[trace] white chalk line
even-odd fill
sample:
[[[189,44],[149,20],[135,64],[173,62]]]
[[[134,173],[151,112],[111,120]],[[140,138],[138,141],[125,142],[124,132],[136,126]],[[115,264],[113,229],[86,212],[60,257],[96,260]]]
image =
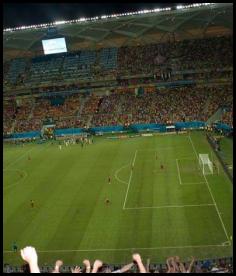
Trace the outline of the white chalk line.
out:
[[[10,167],[14,164],[18,162],[20,160],[26,155],[34,149],[36,148],[34,147],[33,147],[18,158],[12,163],[10,164],[5,168],[3,168],[3,172],[6,171],[20,171],[24,172],[25,175],[23,179],[21,179],[14,183],[5,187],[3,187],[3,190],[8,190],[6,189],[11,188],[17,185],[19,185],[22,180],[25,180],[26,177],[28,177],[28,173],[24,170],[18,169],[7,169]],[[40,151],[45,149],[45,148],[49,146],[49,144],[47,144],[47,145],[43,147]]]
[[[225,246],[226,245],[230,246],[231,245],[229,241],[226,241],[221,244]]]
[[[34,147],[33,147],[20,156],[14,161],[6,166],[4,169],[5,171],[7,169],[16,163],[20,160],[26,155],[34,149],[36,148],[34,144]],[[49,144],[48,144],[44,146],[41,150],[42,150],[49,146]]]
[[[178,174],[180,185],[196,185],[205,184],[205,180],[203,183],[202,181],[198,182],[191,182],[183,183],[181,179],[181,175],[179,166],[178,162],[179,164],[179,160],[183,160],[181,159],[187,160],[185,159],[190,160],[194,160],[194,158],[180,158],[175,160],[177,161],[176,162]]]
[[[182,157],[184,158],[180,157],[182,158],[178,158],[178,160],[195,160],[195,158],[191,157]]]
[[[127,189],[124,202],[123,207],[124,210],[125,206],[127,198],[130,185],[133,173],[133,170],[137,154],[137,149],[135,152],[134,158],[132,164],[131,172],[130,175]]]
[[[20,182],[26,179],[28,175],[26,171],[25,170],[17,169],[3,169],[3,171],[17,171],[22,172],[24,173],[24,177],[21,179],[20,179],[16,182],[10,185],[4,186],[3,185],[3,190],[6,190],[20,184]]]
[[[63,252],[63,253],[67,252],[71,253],[69,252],[103,252],[108,251],[106,252],[113,251],[129,251],[134,252],[134,250],[154,250],[173,249],[178,249],[197,248],[218,247],[225,247],[232,246],[229,244],[225,244],[225,242],[221,244],[211,245],[195,245],[177,246],[165,246],[146,248],[135,248],[137,247],[129,248],[125,248],[107,249],[82,249],[60,250],[61,249],[55,250],[37,250],[38,253],[48,253]],[[9,253],[16,253],[13,251],[9,251],[5,250],[7,251],[3,251],[4,254]]]
[[[31,149],[27,151],[16,159],[16,160],[6,166],[4,169],[5,171],[7,169],[16,163],[20,160],[30,152],[34,149],[34,147],[32,148]]]
[[[156,206],[136,207],[125,207],[124,210],[128,210],[145,209],[160,209],[173,208],[177,208],[194,207],[203,207],[214,206],[213,202],[208,204],[197,204],[181,205],[170,205]]]
[[[180,171],[178,163],[178,159],[176,159],[176,162],[178,174],[180,185],[182,185],[181,176],[180,175]]]
[[[205,184],[205,182],[185,182],[187,183],[182,183],[182,185],[198,185]]]
[[[164,147],[160,148],[156,148],[142,149],[138,149],[138,151],[157,151],[158,149],[163,150],[173,150],[173,147]]]
[[[128,182],[126,182],[122,180],[118,177],[118,173],[124,168],[130,165],[130,163],[128,164],[123,166],[117,170],[116,170],[115,174],[115,178],[118,179],[116,180],[124,184],[128,185]]]
[[[215,206],[216,211],[219,217],[223,229],[227,239],[230,244],[231,244],[228,233],[227,232],[226,228],[223,221],[218,208],[215,200],[210,187],[206,177],[203,173],[203,176],[206,182],[206,185],[208,189],[211,196],[213,202]],[[197,152],[190,135],[188,136],[194,152],[196,156],[196,157],[198,161],[198,156]]]

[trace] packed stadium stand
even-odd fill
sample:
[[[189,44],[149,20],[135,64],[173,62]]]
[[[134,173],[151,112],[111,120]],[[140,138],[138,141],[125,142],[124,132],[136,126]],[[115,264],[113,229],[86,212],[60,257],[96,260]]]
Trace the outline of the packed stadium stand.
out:
[[[164,126],[184,123],[184,129],[188,128],[187,123],[198,122],[205,127],[219,122],[223,131],[233,133],[233,66],[232,5],[216,4],[211,7],[204,7],[171,11],[154,14],[135,15],[133,23],[124,17],[122,22],[117,19],[106,19],[99,27],[102,34],[99,38],[99,31],[93,35],[82,36],[85,27],[81,25],[80,36],[77,37],[84,43],[73,43],[70,33],[74,34],[78,29],[72,25],[57,27],[57,35],[61,33],[65,34],[70,50],[66,53],[50,55],[43,55],[37,42],[41,40],[40,28],[35,30],[4,31],[4,46],[5,52],[3,98],[3,136],[6,140],[14,138],[16,134],[23,138],[26,133],[33,131],[32,137],[42,138],[40,134],[46,121],[51,120],[56,130],[81,129],[84,133],[96,128],[102,132],[107,127],[121,126],[126,131],[137,125],[147,125],[148,130],[152,124]],[[135,266],[127,272],[139,272],[143,270],[156,273],[185,272],[217,272],[228,273],[232,272],[232,257],[209,260],[194,260],[193,265],[186,261],[178,261],[176,256],[169,258],[166,264],[152,264],[143,268],[141,257],[131,256],[131,262],[135,259]],[[20,50],[15,54],[9,38],[18,37],[19,42],[29,35],[35,43],[30,42],[20,56]],[[6,272],[26,270],[6,264],[4,268]],[[92,269],[104,271],[109,267],[101,263],[96,263]],[[71,272],[75,267],[61,266],[61,272]],[[51,272],[55,269],[52,264],[39,269]],[[113,271],[120,270],[122,265],[112,266],[108,268]],[[114,132],[115,128],[109,128],[110,132]],[[94,48],[94,40],[98,44]]]
[[[140,96],[135,95],[135,88],[130,92],[123,92],[115,91],[109,95],[103,95],[99,96],[93,95],[84,96],[83,101],[84,103],[80,111],[81,94],[73,94],[73,96],[68,96],[59,104],[53,103],[61,98],[57,96],[48,99],[42,98],[36,99],[34,103],[29,100],[23,103],[13,112],[9,113],[5,116],[4,123],[9,127],[4,129],[9,131],[9,128],[15,124],[14,131],[19,132],[34,130],[41,130],[41,125],[37,123],[49,117],[53,118],[56,123],[66,117],[72,117],[76,121],[83,120],[85,125],[90,122],[85,120],[91,118],[90,127],[99,126],[141,124],[160,123],[165,124],[168,120],[174,123],[179,122],[202,121],[206,122],[219,108],[227,107],[231,107],[232,103],[232,84],[225,84],[220,86],[184,87],[158,89],[146,91]],[[222,120],[227,122],[232,126],[232,112],[228,111],[224,113]],[[64,120],[63,128],[71,128],[71,120]],[[25,127],[18,127],[23,124]],[[8,101],[9,106],[12,103]],[[31,119],[28,120],[31,113]],[[91,115],[86,117],[83,115]]]
[[[5,80],[10,83],[14,85],[15,84],[19,81],[20,81],[23,76],[25,72],[26,66],[26,61],[23,59],[19,58],[12,60],[9,66],[8,71],[7,70]]]

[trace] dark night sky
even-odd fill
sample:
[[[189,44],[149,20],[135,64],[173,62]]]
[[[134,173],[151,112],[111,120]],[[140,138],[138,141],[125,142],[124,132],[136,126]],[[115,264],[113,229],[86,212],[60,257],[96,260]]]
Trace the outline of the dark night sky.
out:
[[[53,22],[59,20],[69,20],[76,19],[82,17],[87,17],[100,16],[106,14],[118,13],[141,10],[144,9],[160,8],[165,7],[176,6],[177,3],[130,3],[127,4],[123,3],[111,3],[87,3],[89,4],[81,3],[63,3],[53,4],[55,3],[18,4],[14,3],[4,4],[3,11],[3,20],[4,28],[20,26],[25,25],[48,23]]]

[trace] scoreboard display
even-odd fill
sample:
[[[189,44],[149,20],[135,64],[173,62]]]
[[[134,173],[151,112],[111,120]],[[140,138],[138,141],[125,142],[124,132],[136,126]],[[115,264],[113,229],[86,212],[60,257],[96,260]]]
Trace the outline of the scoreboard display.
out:
[[[62,53],[67,52],[67,50],[65,38],[54,38],[56,39],[52,39],[42,40],[42,42],[44,53],[45,55],[52,54]]]

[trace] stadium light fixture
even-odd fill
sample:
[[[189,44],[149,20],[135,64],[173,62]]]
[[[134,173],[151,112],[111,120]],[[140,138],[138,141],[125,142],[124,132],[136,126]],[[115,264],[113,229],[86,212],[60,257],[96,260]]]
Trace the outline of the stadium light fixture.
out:
[[[200,7],[213,4],[215,3],[195,3],[193,4],[188,5],[182,6],[184,5],[179,5],[175,8],[178,9],[186,9],[191,8]]]
[[[56,21],[55,20],[54,25],[58,25],[65,24],[67,22],[65,21]]]
[[[44,28],[53,26],[58,25],[68,24],[85,22],[86,21],[93,21],[116,17],[116,18],[125,16],[136,15],[151,13],[156,12],[168,11],[172,10],[171,6],[166,8],[161,8],[163,9],[158,8],[154,9],[147,9],[138,11],[115,14],[105,15],[88,18],[83,18],[65,21],[65,20],[60,21],[56,21],[52,23],[39,24],[37,25],[23,26],[11,28],[7,28],[2,31],[6,32],[9,32],[27,29],[33,29]],[[216,3],[193,3],[195,4],[185,5],[177,5],[176,8],[177,10],[186,9],[194,7],[198,7],[212,5]]]

